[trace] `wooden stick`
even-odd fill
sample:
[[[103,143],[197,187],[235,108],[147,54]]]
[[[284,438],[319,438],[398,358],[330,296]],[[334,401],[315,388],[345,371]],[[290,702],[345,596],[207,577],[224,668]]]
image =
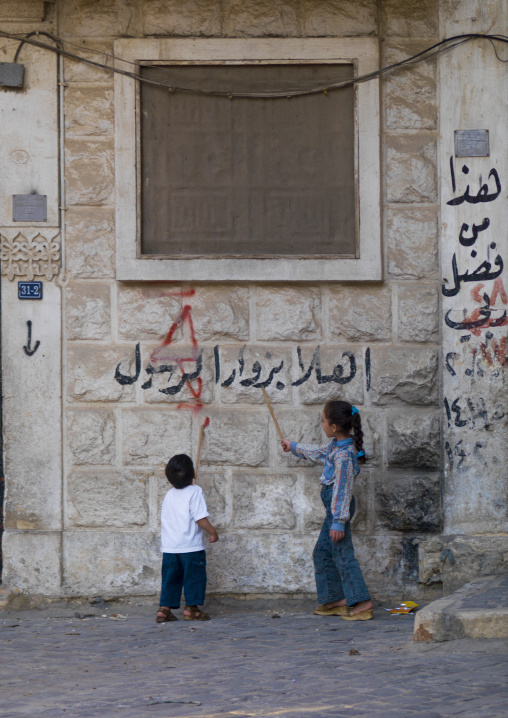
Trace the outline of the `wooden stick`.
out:
[[[197,454],[196,458],[195,469],[195,475],[193,483],[195,484],[197,480],[198,468],[200,459],[201,447],[204,435],[205,428],[209,425],[210,421],[209,417],[206,417],[205,420],[200,428],[200,432],[198,442]]]
[[[285,439],[284,438],[276,418],[272,407],[265,389],[264,387],[261,387],[264,395],[264,398],[268,407],[274,422],[276,428],[281,440]]]

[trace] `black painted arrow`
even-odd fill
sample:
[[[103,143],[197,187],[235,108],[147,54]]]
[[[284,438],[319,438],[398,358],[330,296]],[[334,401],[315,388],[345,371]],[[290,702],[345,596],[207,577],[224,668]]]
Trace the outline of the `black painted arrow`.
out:
[[[29,319],[27,322],[28,332],[28,338],[27,345],[24,345],[23,348],[24,352],[29,356],[31,356],[36,352],[40,345],[40,341],[37,340],[32,350],[31,347],[32,333],[32,323]]]

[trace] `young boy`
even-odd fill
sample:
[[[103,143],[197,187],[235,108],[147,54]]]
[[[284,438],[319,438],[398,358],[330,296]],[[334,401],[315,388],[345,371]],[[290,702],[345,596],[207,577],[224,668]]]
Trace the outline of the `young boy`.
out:
[[[204,539],[204,532],[208,532],[210,544],[218,541],[218,534],[208,519],[208,513],[202,489],[192,483],[195,475],[193,463],[190,457],[184,454],[179,454],[171,458],[165,469],[166,477],[173,487],[167,493],[163,502],[161,514],[161,552],[163,553],[160,607],[156,617],[157,622],[177,621],[177,617],[172,614],[170,608],[179,608],[183,588],[186,604],[183,615],[184,620],[210,620],[209,616],[197,608],[204,603],[206,586],[206,557]]]

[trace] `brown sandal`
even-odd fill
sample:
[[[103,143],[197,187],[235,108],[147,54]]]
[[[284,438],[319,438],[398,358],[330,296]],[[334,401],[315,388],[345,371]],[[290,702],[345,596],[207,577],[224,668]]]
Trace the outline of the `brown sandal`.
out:
[[[195,620],[202,621],[210,620],[210,616],[207,614],[201,611],[195,606],[186,606],[185,609],[190,611],[190,615],[183,614],[183,619],[189,621]]]
[[[159,607],[158,613],[163,613],[165,616],[156,616],[156,622],[161,623],[165,622],[178,621],[177,617],[173,615],[170,609],[165,607]]]

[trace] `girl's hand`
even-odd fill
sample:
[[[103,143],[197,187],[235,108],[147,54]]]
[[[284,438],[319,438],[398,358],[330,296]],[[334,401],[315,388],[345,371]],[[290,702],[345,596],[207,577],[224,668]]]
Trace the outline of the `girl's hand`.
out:
[[[290,441],[286,439],[282,439],[281,442],[281,446],[284,452],[290,452],[291,448],[291,446],[290,448],[291,443]]]
[[[345,538],[345,532],[341,531],[334,530],[330,530],[330,538],[332,542],[338,542]]]

